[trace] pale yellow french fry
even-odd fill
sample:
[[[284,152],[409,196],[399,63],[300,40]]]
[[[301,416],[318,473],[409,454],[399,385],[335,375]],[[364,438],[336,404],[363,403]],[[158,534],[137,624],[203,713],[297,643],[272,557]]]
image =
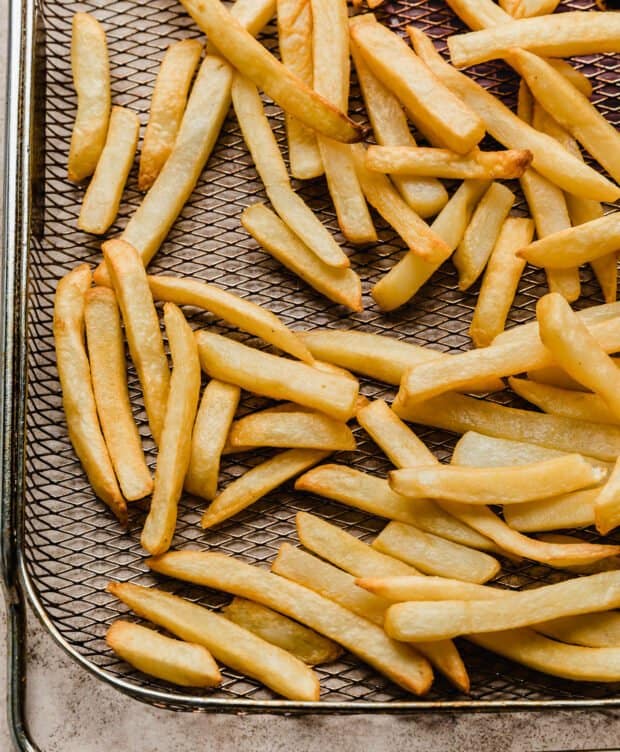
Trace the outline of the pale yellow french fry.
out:
[[[118,306],[113,292],[108,288],[97,287],[87,290],[84,314],[92,383],[98,416],[108,451],[124,497],[131,501],[143,498],[152,492],[153,485],[151,474],[147,466],[140,438],[130,405],[127,383],[124,345]]]
[[[502,608],[498,609],[495,601],[479,600],[466,602],[448,601],[402,603],[391,606],[386,615],[385,627],[387,633],[396,639],[407,641],[447,639],[463,634],[469,635],[490,632],[497,632],[535,624],[559,617],[610,610],[620,605],[620,572],[606,572],[519,592],[511,592],[502,598]]]
[[[170,386],[156,467],[152,500],[141,536],[141,546],[154,556],[168,550],[174,534],[177,516],[177,506],[182,493],[184,480],[190,463],[192,437],[190,427],[194,426],[199,398],[201,372],[195,337],[179,308],[172,303],[165,303],[164,308],[164,321],[173,364]]]
[[[481,116],[489,133],[506,148],[527,149],[533,153],[532,167],[564,190],[586,198],[612,202],[620,196],[620,188],[569,153],[552,138],[527,125],[488,91],[448,64],[435,49],[431,40],[420,30],[410,26],[408,31],[418,55],[447,86]],[[511,23],[527,23],[529,20]],[[587,14],[590,21],[593,14]]]
[[[324,296],[355,311],[362,311],[361,296],[361,282],[359,276],[350,268],[337,268],[324,263],[279,217],[263,204],[256,203],[245,209],[241,216],[241,224],[263,248],[281,263]]]
[[[477,533],[468,526],[462,524],[432,501],[424,499],[411,500],[401,496],[391,490],[387,481],[342,465],[329,464],[320,466],[306,473],[297,480],[295,486],[295,490],[308,491],[379,516],[413,525],[425,531],[454,542],[477,549],[497,552],[497,548],[484,536]]]
[[[312,12],[310,0],[277,0],[277,15],[279,48],[282,63],[307,85],[313,87]],[[324,171],[315,132],[295,118],[285,113],[290,168],[292,176],[299,179],[309,179],[320,176]]]
[[[530,381],[557,387],[569,391],[585,391],[585,387],[574,380],[560,368],[556,366],[550,366],[544,368],[528,371],[527,376]]]
[[[339,141],[350,142],[358,140],[362,137],[362,129],[344,114],[316,93],[297,76],[280,62],[244,28],[219,0],[183,0],[182,4],[194,21],[210,40],[217,43],[217,49],[242,75],[248,78],[286,111],[309,127],[324,135]]]
[[[615,426],[578,421],[568,418],[512,408],[454,393],[447,393],[423,402],[404,407],[396,401],[392,406],[399,417],[412,422],[432,426],[459,433],[473,430],[491,436],[532,443],[568,452],[576,452],[607,461],[614,461],[620,454],[620,429]]]
[[[516,257],[516,251],[532,241],[534,230],[534,223],[530,219],[510,217],[505,220],[489,260],[480,289],[469,332],[474,344],[478,347],[488,346],[498,334],[504,330],[505,322],[516,293],[521,275],[525,266],[524,260]]]
[[[502,226],[515,200],[514,194],[505,186],[499,183],[493,183],[482,198],[475,209],[470,222],[453,256],[453,261],[459,273],[459,287],[462,291],[467,289],[475,282],[482,272],[491,254],[499,236]]]
[[[565,568],[575,573],[580,574],[596,574],[604,572],[616,571],[620,569],[620,557],[614,556],[591,563],[574,564]],[[564,533],[550,532],[545,532],[537,535],[538,539],[549,543],[564,544],[582,543],[582,539],[574,535],[569,535]],[[585,617],[565,617],[568,619],[580,619]]]
[[[594,514],[596,527],[599,532],[604,535],[608,533],[620,524],[620,464],[617,460],[613,470],[607,482],[600,491],[599,495],[596,498],[594,506]]]
[[[138,186],[140,190],[147,191],[154,182],[172,151],[187,103],[188,92],[202,52],[202,43],[197,39],[184,39],[169,46],[162,60],[156,80],[151,100],[149,118],[143,140],[138,177]]]
[[[63,277],[57,285],[54,301],[54,317],[53,328],[57,370],[62,391],[63,405],[70,440],[96,495],[104,501],[124,526],[127,520],[127,506],[118,486],[113,467],[99,424],[91,379],[91,371],[84,341],[84,314],[86,294],[91,284],[92,274],[88,264],[82,264]]]
[[[279,453],[270,459],[256,466],[231,483],[215,497],[203,515],[201,522],[203,528],[212,527],[233,516],[257,501],[271,491],[293,477],[303,472],[327,457],[329,452],[310,449],[293,449]]]
[[[202,645],[208,649],[216,659],[245,675],[256,679],[279,694],[290,699],[309,701],[318,700],[320,688],[316,674],[296,657],[239,626],[219,614],[166,592],[129,583],[110,582],[106,589],[120,599],[137,614],[163,627],[168,631],[186,641]]]
[[[297,412],[291,411],[284,413],[260,413],[248,415],[232,424],[228,439],[230,447],[260,446],[319,449],[333,451],[354,451],[357,445],[351,431],[346,424],[319,413]]]
[[[433,143],[464,154],[472,150],[483,137],[485,128],[479,116],[444,85],[417,57],[398,35],[376,21],[372,15],[355,16],[350,23],[350,33],[360,52],[376,76],[403,104],[409,116],[424,135]]]
[[[585,647],[600,648],[620,647],[620,616],[619,612],[610,611],[555,619],[535,626],[536,630],[559,641],[573,645],[580,645]]]
[[[125,184],[133,163],[139,134],[139,123],[138,116],[128,108],[112,107],[105,144],[100,156],[93,176],[85,193],[77,223],[78,229],[95,234],[104,234],[115,221]]]
[[[187,305],[203,308],[233,325],[258,337],[297,358],[311,364],[314,360],[308,350],[292,331],[274,314],[267,309],[237,295],[211,284],[184,277],[158,276],[148,276],[149,286],[156,301],[172,302],[178,305]]]
[[[541,55],[561,57],[620,51],[620,20],[613,14],[600,14],[581,11],[575,11],[544,17],[525,18],[504,23],[496,27],[449,37],[448,46],[453,66],[467,67],[505,56],[514,48],[522,48]]]
[[[154,439],[158,444],[162,433],[170,383],[170,373],[165,353],[157,314],[145,270],[137,250],[121,239],[105,241],[102,248],[106,265],[121,311],[130,353],[141,383],[149,425]]]
[[[560,0],[500,0],[500,6],[508,13],[515,18],[523,18],[552,14],[559,4]]]
[[[382,627],[386,610],[389,606],[389,602],[357,587],[353,576],[285,542],[280,548],[278,554],[271,567],[271,571],[308,588],[329,599],[358,615]],[[416,646],[423,655],[461,691],[468,692],[470,684],[466,669],[454,644],[449,641],[440,641],[432,643],[421,643]]]
[[[169,638],[151,629],[127,621],[116,620],[106,632],[105,639],[108,646],[125,661],[144,673],[180,686],[201,687],[216,687],[221,681],[221,674],[212,656],[204,646]]]
[[[427,176],[440,178],[489,180],[519,178],[531,163],[532,155],[527,150],[483,151],[476,149],[464,155],[445,149],[404,146],[370,146],[367,153],[366,165],[370,170],[397,175]]]
[[[382,629],[333,602],[304,587],[257,567],[218,553],[189,551],[178,551],[148,561],[149,566],[158,572],[251,599],[276,610],[300,622],[340,644],[406,689],[417,694],[426,693],[432,682],[432,671],[427,661],[415,651],[386,637]]]
[[[72,134],[68,165],[68,179],[78,183],[93,174],[105,143],[110,113],[111,103],[109,63],[105,32],[100,23],[89,13],[76,13],[72,19],[71,62],[74,86],[77,94],[77,111]]]
[[[351,39],[350,50],[354,61],[358,79],[375,138],[379,144],[387,146],[416,146],[400,102],[377,78],[365,61],[356,44]],[[408,205],[422,218],[433,216],[444,207],[448,200],[448,194],[441,182],[433,178],[415,178],[393,175],[392,181]]]
[[[431,226],[432,230],[445,241],[448,249],[444,258],[436,263],[427,262],[415,254],[407,253],[372,289],[373,298],[383,310],[392,310],[407,302],[433,274],[457,247],[462,239],[477,203],[490,186],[490,181],[464,181],[444,207]]]
[[[264,111],[263,105],[255,85],[249,80],[239,75],[235,75],[232,86],[232,99],[235,112],[245,141],[268,196],[276,211],[302,241],[326,264],[340,268],[349,266],[349,260],[330,233],[306,204],[292,189],[284,161]]]
[[[473,30],[477,30],[489,27],[503,24],[511,20],[511,16],[492,0],[446,0],[446,4]]]
[[[220,460],[240,397],[240,388],[212,379],[205,387],[193,428],[190,462],[185,479],[184,486],[188,492],[211,501],[217,494],[217,489]]]
[[[308,665],[315,665],[329,663],[337,659],[344,652],[338,644],[297,622],[273,610],[253,601],[237,597],[222,609],[222,614],[231,621],[270,643],[279,647],[295,656]]]
[[[584,73],[577,69],[568,61],[561,58],[546,58],[547,62],[565,77],[576,88],[585,96],[589,99],[592,95],[593,89],[592,83]]]
[[[518,505],[511,505],[505,508],[504,518],[509,526],[521,532],[532,532],[551,531],[559,529],[585,528],[595,524],[594,504],[600,492],[600,487],[563,495],[555,498]]]

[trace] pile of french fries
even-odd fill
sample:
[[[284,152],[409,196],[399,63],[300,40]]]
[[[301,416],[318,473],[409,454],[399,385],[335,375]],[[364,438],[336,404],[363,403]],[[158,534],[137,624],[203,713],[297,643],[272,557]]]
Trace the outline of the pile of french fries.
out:
[[[419,28],[407,28],[412,46],[368,12],[349,14],[345,0],[238,0],[229,10],[217,0],[180,0],[208,41],[205,58],[198,40],[178,41],[167,50],[157,77],[139,165],[139,187],[147,193],[119,238],[105,239],[100,267],[78,266],[58,283],[53,316],[57,363],[70,439],[95,492],[125,526],[131,501],[152,497],[140,540],[152,571],[236,596],[220,613],[158,589],[112,581],[107,589],[135,613],[180,639],[128,621],[115,621],[105,638],[113,651],[141,671],[182,686],[214,687],[222,680],[216,661],[254,678],[287,699],[318,701],[320,685],[311,666],[335,660],[347,649],[414,695],[429,691],[435,669],[465,693],[470,680],[453,638],[461,637],[539,671],[578,681],[620,682],[620,546],[525,534],[594,526],[603,535],[620,525],[620,369],[620,304],[615,302],[620,213],[605,213],[601,203],[620,198],[619,135],[590,102],[591,84],[564,56],[620,51],[620,16],[575,12],[552,15],[558,0],[446,0],[472,31],[449,38],[450,65]],[[345,251],[293,188],[291,180],[325,177],[343,235],[351,243],[377,242],[371,207],[401,236],[407,252],[371,291],[384,312],[405,304],[450,256],[463,291],[482,280],[469,334],[477,349],[450,354],[376,334],[330,329],[293,332],[272,312],[219,287],[189,278],[147,275],[146,268],[190,196],[210,156],[231,103],[270,204],[248,206],[239,221],[264,249],[324,296],[354,311],[361,311],[361,283]],[[80,12],[73,19],[72,65],[79,105],[69,153],[69,178],[77,183],[91,176],[77,223],[83,231],[104,235],[114,222],[139,139],[138,117],[126,108],[112,107],[105,32],[95,18]],[[183,491],[208,502],[200,523],[206,529],[221,524],[293,478],[296,488],[387,519],[387,525],[370,545],[308,512],[296,515],[300,548],[285,541],[268,571],[215,551],[171,551]],[[521,77],[517,114],[456,68],[504,58]],[[525,558],[562,570],[563,580],[522,592],[488,585],[501,572],[500,557]],[[535,321],[504,331],[522,271],[528,262],[546,269],[550,292],[538,301]],[[147,463],[126,386],[125,340],[140,383],[150,432],[158,448],[154,476]],[[355,452],[363,430],[394,467],[386,479],[356,470],[349,461],[320,464],[334,452]],[[181,307],[198,307],[282,352],[278,355],[188,324]],[[224,488],[219,488],[221,457],[266,447],[278,451]],[[449,464],[440,464],[407,422],[462,433]],[[352,58],[376,143],[365,147],[363,128],[347,116]],[[591,263],[607,303],[575,312],[569,304],[580,296],[579,266]],[[290,173],[263,107],[262,91],[285,111]],[[515,409],[469,395],[505,390],[507,378],[510,389],[540,410]],[[360,376],[399,387],[392,405],[360,395]],[[255,39],[277,10],[281,62]],[[275,401],[271,407],[237,418],[243,391]],[[532,218],[510,215],[516,199],[505,179],[519,179]],[[479,149],[486,132],[506,149]],[[608,178],[584,161],[580,145],[608,173]],[[461,181],[450,197],[442,179]],[[170,364],[156,304],[161,303]],[[410,121],[428,145],[417,146]]]

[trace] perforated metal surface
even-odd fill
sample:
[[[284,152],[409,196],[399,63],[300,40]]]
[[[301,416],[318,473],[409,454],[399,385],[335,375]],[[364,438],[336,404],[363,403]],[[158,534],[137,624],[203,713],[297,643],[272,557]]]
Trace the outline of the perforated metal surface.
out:
[[[152,85],[164,50],[171,41],[200,35],[176,0],[90,0],[86,3],[52,1],[44,5],[46,81],[37,91],[37,111],[45,116],[43,182],[35,186],[45,195],[32,240],[30,270],[28,440],[24,557],[41,605],[70,648],[114,676],[128,679],[137,687],[171,689],[130,669],[107,650],[102,637],[110,623],[127,610],[103,590],[110,578],[158,585],[215,608],[227,599],[221,595],[150,576],[138,540],[145,513],[142,504],[131,505],[129,528],[124,532],[92,493],[69,443],[61,407],[51,331],[53,296],[58,278],[82,261],[99,262],[99,241],[75,229],[82,191],[66,181],[67,153],[75,107],[69,61],[71,15],[77,11],[91,11],[105,25],[111,55],[113,102],[136,109],[145,125]],[[405,247],[379,219],[381,243],[371,247],[347,249],[364,283],[364,312],[353,316],[322,298],[264,253],[239,225],[242,208],[265,197],[232,113],[196,190],[151,266],[151,271],[187,275],[219,284],[271,309],[295,329],[329,326],[385,333],[439,349],[469,349],[468,328],[478,288],[462,294],[448,262],[409,304],[394,314],[381,314],[368,293],[373,283],[402,256]],[[198,523],[205,504],[195,499],[183,498],[173,548],[217,549],[267,567],[283,540],[295,540],[294,515],[299,510],[313,511],[369,541],[385,523],[379,519],[306,494],[294,493],[289,483],[232,520],[204,533]],[[577,684],[545,677],[462,642],[462,652],[472,678],[471,705],[488,700],[500,701],[613,698],[619,695],[617,686]],[[361,709],[372,709],[372,703],[411,699],[383,677],[348,655],[340,661],[318,668],[324,701],[355,701]],[[380,18],[395,29],[414,21],[438,40],[464,28],[442,0],[406,0],[388,3]],[[594,100],[612,122],[617,118],[618,63],[609,56],[594,56],[579,62],[595,84]],[[542,272],[528,268],[522,279],[509,324],[532,319],[534,303],[546,290]],[[565,576],[538,564],[505,562],[500,581],[513,588]],[[475,77],[513,106],[517,78],[504,64],[494,63],[478,67]],[[224,668],[224,683],[211,697],[269,700],[274,695],[254,682]],[[334,459],[382,475],[390,466],[377,447],[358,430],[359,451]],[[334,213],[322,179],[300,186],[300,192],[340,240]],[[270,452],[254,456],[239,455],[223,459],[221,487]],[[140,201],[133,169],[112,236],[121,230]],[[440,431],[421,429],[421,434],[441,460],[448,457],[456,437]],[[154,460],[134,371],[129,374],[132,399],[152,464]],[[439,676],[427,701],[465,700]],[[201,311],[187,311],[193,326],[205,326],[247,340],[241,333],[227,330]],[[598,286],[586,270],[580,306],[601,302]],[[369,397],[393,397],[385,386],[365,380],[361,390]],[[272,104],[266,108],[284,149],[282,113]],[[242,407],[245,412],[265,403],[246,394]],[[564,2],[561,9],[594,7],[594,2]],[[363,118],[355,86],[350,109]],[[270,27],[264,36],[273,47],[275,31]],[[513,401],[506,392],[498,400]]]

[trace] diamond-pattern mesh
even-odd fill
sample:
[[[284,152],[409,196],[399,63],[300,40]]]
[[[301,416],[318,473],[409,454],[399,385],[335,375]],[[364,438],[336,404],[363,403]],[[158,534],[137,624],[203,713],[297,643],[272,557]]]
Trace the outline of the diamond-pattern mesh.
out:
[[[110,578],[158,585],[215,608],[228,599],[220,594],[151,576],[138,541],[146,505],[131,505],[129,529],[123,530],[94,496],[69,443],[62,411],[52,340],[52,299],[57,280],[79,262],[98,263],[100,241],[75,229],[83,189],[66,181],[66,162],[75,106],[69,61],[71,16],[78,11],[91,11],[106,27],[110,52],[114,103],[134,108],[145,125],[152,86],[165,47],[174,40],[201,35],[175,0],[93,0],[61,3],[50,0],[43,7],[45,80],[38,90],[38,116],[44,118],[44,183],[36,186],[43,203],[35,210],[30,269],[28,440],[25,557],[42,606],[71,648],[112,675],[129,679],[137,687],[171,689],[130,669],[107,649],[102,637],[112,621],[127,610],[103,589]],[[232,113],[198,185],[151,267],[151,271],[185,275],[214,282],[271,309],[293,328],[321,327],[348,328],[387,334],[443,350],[470,348],[467,332],[478,289],[460,293],[453,268],[448,262],[407,306],[392,314],[380,313],[368,293],[371,287],[404,253],[403,244],[379,218],[380,244],[347,250],[364,283],[364,312],[352,315],[321,297],[263,252],[240,226],[239,215],[245,205],[266,199]],[[205,503],[194,498],[183,498],[173,548],[217,549],[267,567],[283,540],[295,540],[294,515],[299,509],[312,511],[368,541],[385,523],[362,512],[294,491],[289,483],[228,522],[204,533],[198,524]],[[578,684],[545,677],[460,641],[472,681],[471,702],[617,697],[617,686]],[[365,710],[373,703],[409,699],[399,688],[347,654],[340,661],[318,668],[324,701],[355,701]],[[404,0],[388,3],[380,13],[382,21],[399,30],[412,21],[439,41],[464,27],[441,0]],[[595,84],[594,101],[611,121],[618,116],[617,60],[599,55],[577,61]],[[508,325],[532,319],[534,303],[545,291],[544,274],[529,267],[523,276]],[[500,580],[511,588],[552,581],[564,575],[534,563],[505,561]],[[516,77],[503,63],[480,65],[473,75],[512,106],[516,100]],[[389,470],[388,462],[374,444],[358,430],[359,451],[334,459],[380,475]],[[272,699],[270,691],[226,668],[224,683],[211,697]],[[342,241],[323,179],[296,186],[326,224]],[[128,182],[119,216],[109,235],[119,233],[140,201],[135,168]],[[221,479],[222,487],[270,452],[255,454],[224,458]],[[456,437],[445,432],[420,428],[421,434],[440,459],[448,458]],[[155,458],[134,371],[130,371],[130,391],[152,466]],[[427,700],[438,701],[464,699],[439,676]],[[583,271],[583,306],[601,302],[600,292],[589,271]],[[193,325],[228,331],[205,312],[187,311]],[[368,397],[393,397],[393,390],[365,379],[361,388]],[[279,141],[285,150],[282,112],[270,103],[267,109]],[[241,408],[245,413],[266,403],[246,394]],[[358,90],[352,87],[351,112],[363,119]],[[560,10],[594,7],[588,0],[564,2]],[[272,49],[276,42],[272,25],[262,37]],[[507,392],[497,400],[518,404]],[[232,336],[252,341],[235,331]],[[594,540],[593,532],[580,534]]]

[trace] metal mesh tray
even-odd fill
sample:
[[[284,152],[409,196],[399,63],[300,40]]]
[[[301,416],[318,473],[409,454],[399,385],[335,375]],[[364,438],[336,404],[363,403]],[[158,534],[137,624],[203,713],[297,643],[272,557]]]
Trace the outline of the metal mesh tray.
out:
[[[75,229],[82,192],[66,180],[66,164],[75,103],[69,60],[71,16],[77,11],[92,11],[106,28],[111,59],[113,102],[136,109],[145,124],[152,86],[164,50],[173,40],[200,35],[176,0],[88,0],[84,2],[47,1],[40,11],[42,21],[33,69],[36,84],[27,80],[23,97],[34,96],[33,127],[21,139],[33,136],[32,207],[29,216],[29,301],[26,325],[28,390],[24,420],[16,407],[13,424],[25,432],[25,458],[16,475],[25,472],[23,518],[17,520],[21,581],[41,618],[68,653],[103,679],[143,699],[179,708],[363,711],[450,707],[471,709],[531,707],[546,705],[608,705],[620,700],[619,685],[581,684],[544,676],[458,641],[473,682],[470,696],[461,695],[439,676],[427,698],[414,699],[348,654],[339,661],[317,668],[321,684],[321,707],[283,701],[253,681],[226,668],[222,685],[217,691],[180,693],[131,669],[108,650],[102,637],[112,621],[127,610],[103,589],[110,578],[157,585],[214,608],[228,600],[221,594],[154,577],[147,571],[138,539],[146,509],[139,504],[130,506],[130,525],[125,532],[94,496],[69,443],[64,422],[52,340],[52,299],[58,279],[80,262],[98,263],[100,241]],[[446,264],[409,304],[393,314],[380,313],[368,293],[373,283],[403,255],[405,246],[379,219],[380,244],[347,249],[364,285],[364,312],[352,315],[319,296],[262,251],[240,226],[239,216],[244,206],[266,198],[234,117],[230,114],[200,182],[151,266],[151,271],[193,276],[220,285],[271,309],[293,328],[334,327],[384,333],[441,350],[470,348],[467,332],[478,288],[462,294],[450,263]],[[380,519],[307,494],[294,493],[289,483],[228,522],[206,532],[197,524],[205,504],[197,499],[182,499],[173,548],[216,549],[267,567],[283,540],[295,541],[294,513],[309,510],[368,540],[386,523]],[[413,22],[439,41],[464,27],[442,0],[403,0],[386,4],[379,17],[395,30]],[[613,123],[617,118],[618,63],[609,56],[592,56],[577,60],[595,86],[594,101]],[[552,582],[566,575],[536,563],[504,561],[499,581],[510,588]],[[525,270],[508,325],[532,319],[535,304],[546,289],[541,270]],[[473,77],[514,107],[517,79],[506,65],[498,62],[476,67]],[[336,460],[380,475],[390,469],[387,460],[363,432],[358,430],[359,452],[334,456]],[[295,186],[326,224],[342,241],[323,179]],[[222,487],[270,453],[225,457],[221,477]],[[133,169],[112,235],[121,231],[140,200]],[[130,389],[135,413],[153,464],[155,457],[134,371],[130,371]],[[421,435],[441,460],[448,457],[457,437],[441,431],[421,429]],[[192,326],[207,326],[248,342],[248,337],[226,329],[204,312],[187,310]],[[579,306],[602,302],[598,287],[589,270],[582,274],[583,291]],[[391,398],[394,390],[365,379],[361,390],[366,396]],[[282,112],[270,103],[267,109],[281,146],[285,149]],[[355,117],[364,118],[357,87],[353,86],[350,105]],[[263,400],[246,395],[241,408],[246,412],[262,406]],[[564,2],[560,10],[594,7],[588,0]],[[262,37],[273,49],[276,35],[271,25]],[[509,393],[500,393],[497,401],[519,404]],[[590,531],[578,533],[587,540],[597,537]]]

